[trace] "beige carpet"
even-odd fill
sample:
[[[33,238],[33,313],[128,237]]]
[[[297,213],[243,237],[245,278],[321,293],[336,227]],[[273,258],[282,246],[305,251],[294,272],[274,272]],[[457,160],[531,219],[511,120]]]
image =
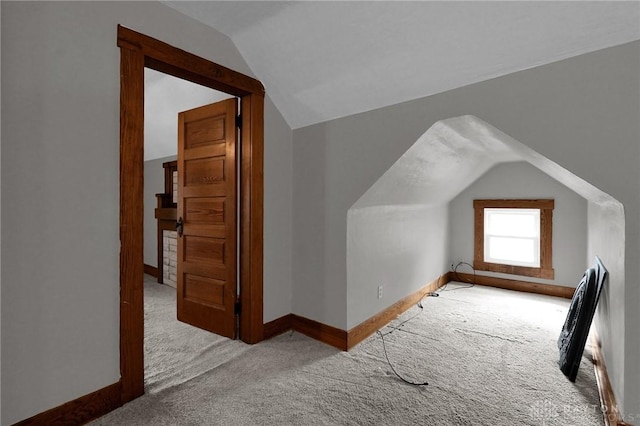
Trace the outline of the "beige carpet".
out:
[[[145,388],[147,393],[155,393],[199,376],[240,355],[251,346],[239,341],[231,340],[177,321],[176,290],[170,286],[158,284],[155,278],[145,274],[144,289],[145,336],[144,342]]]
[[[236,356],[218,358],[215,350],[205,349],[199,356],[187,355],[203,371],[199,374],[182,375],[176,365],[191,369],[187,362],[173,362],[171,385],[156,386],[155,390],[94,422],[98,425],[490,425],[603,425],[593,369],[586,351],[575,383],[568,382],[558,369],[556,341],[569,305],[567,300],[477,286],[472,288],[442,292],[440,297],[424,299],[424,310],[414,307],[383,330],[389,356],[397,371],[412,381],[429,381],[429,386],[418,387],[405,384],[394,375],[386,361],[380,336],[373,335],[349,352],[342,352],[297,333],[290,332],[254,346],[229,341],[242,349]],[[211,349],[218,345],[217,340],[208,344]],[[178,376],[187,380],[179,384]],[[451,283],[446,290],[456,289]]]

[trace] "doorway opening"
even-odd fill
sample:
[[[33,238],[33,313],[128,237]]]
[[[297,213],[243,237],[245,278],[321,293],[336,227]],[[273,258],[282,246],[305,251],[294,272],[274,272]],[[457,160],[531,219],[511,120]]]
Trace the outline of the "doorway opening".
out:
[[[236,285],[239,281],[236,272],[238,253],[231,253],[237,245],[237,195],[239,188],[230,192],[223,180],[196,185],[199,191],[207,188],[218,193],[208,198],[189,198],[179,180],[178,158],[191,151],[180,147],[178,133],[190,130],[183,139],[191,140],[195,137],[197,147],[213,154],[209,159],[228,164],[222,176],[235,188],[237,176],[234,158],[228,158],[220,148],[228,143],[233,154],[237,149],[238,132],[230,129],[232,140],[220,139],[220,116],[216,121],[206,112],[220,103],[239,103],[238,99],[231,95],[145,68],[144,177],[144,374],[145,392],[155,393],[198,376],[247,350],[247,345],[235,339],[237,326],[234,304],[237,299]],[[187,233],[199,235],[202,242],[208,228],[229,227],[234,240],[225,245],[225,236],[217,235],[203,240],[228,246],[223,264],[214,264],[183,282],[185,263],[180,260],[180,245],[190,245],[177,235],[176,224],[181,216],[186,223]],[[178,118],[199,113],[201,119],[194,123],[195,129],[184,125]],[[222,306],[221,287],[231,292]],[[214,260],[216,252],[208,250],[205,256]],[[193,308],[203,315],[201,319],[193,317]],[[234,122],[239,109],[230,113]],[[191,164],[191,160],[180,159],[182,163]],[[194,225],[200,228],[189,231],[189,227]],[[210,177],[215,170],[205,170]],[[226,197],[222,194],[232,192]]]
[[[262,269],[263,249],[263,185],[264,89],[259,81],[124,27],[118,25],[118,46],[121,52],[120,151],[120,338],[121,402],[125,403],[144,394],[144,355],[143,258],[144,236],[143,228],[144,204],[143,200],[144,138],[144,67],[226,93],[240,99],[240,154],[238,159],[240,196],[238,216],[239,242],[238,275],[240,283],[238,297],[241,307],[239,314],[239,338],[247,343],[257,343],[263,339]]]

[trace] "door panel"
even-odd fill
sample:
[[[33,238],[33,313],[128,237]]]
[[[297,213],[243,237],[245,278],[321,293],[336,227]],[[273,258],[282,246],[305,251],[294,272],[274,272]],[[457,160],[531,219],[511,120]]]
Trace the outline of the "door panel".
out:
[[[203,303],[222,309],[224,309],[224,290],[225,282],[223,281],[189,274],[185,274],[185,282],[184,291],[186,300]]]
[[[219,224],[224,225],[224,200],[213,198],[198,198],[194,197],[185,200],[185,211],[184,220],[188,221],[195,224]]]
[[[186,160],[184,161],[185,173],[185,179],[184,184],[186,187],[193,186],[200,186],[207,185],[219,182],[224,182],[225,178],[225,159],[218,157],[201,158]],[[204,155],[210,155],[212,154],[205,151]]]
[[[195,148],[202,145],[209,145],[214,140],[225,144],[225,122],[224,118],[216,117],[207,117],[185,124],[186,148],[188,149]]]
[[[236,335],[236,320],[234,311],[237,295],[236,270],[236,234],[237,227],[236,212],[237,190],[236,179],[237,131],[235,121],[237,110],[237,99],[231,99],[180,113],[178,117],[178,217],[183,219],[183,235],[178,237],[177,279],[178,295],[178,320],[233,339]]]

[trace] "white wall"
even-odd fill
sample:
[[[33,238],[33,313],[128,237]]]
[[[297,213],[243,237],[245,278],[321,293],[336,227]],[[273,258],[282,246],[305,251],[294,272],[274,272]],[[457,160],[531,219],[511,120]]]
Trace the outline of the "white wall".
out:
[[[156,194],[164,192],[164,172],[163,163],[176,160],[176,155],[143,162],[144,164],[144,263],[151,266],[158,267],[157,262],[157,220],[155,217],[155,209],[157,206],[157,201]]]
[[[449,201],[498,161],[506,161],[521,157],[490,128],[475,117],[463,116],[440,121],[429,128],[350,208],[347,215],[347,320],[346,329],[350,329],[408,294],[413,293],[449,270]],[[383,284],[383,297],[378,299],[378,288]]]
[[[625,210],[625,282],[611,281],[623,287],[624,299],[616,301],[617,316],[602,320],[611,322],[605,355],[610,374],[615,378],[624,376],[626,381],[614,380],[614,386],[620,403],[628,413],[640,413],[640,336],[631,332],[640,328],[640,312],[636,308],[640,302],[640,150],[640,78],[640,42],[634,42],[501,77],[421,99],[295,130],[293,150],[294,169],[293,216],[294,229],[293,275],[294,279],[293,313],[342,328],[347,324],[346,299],[347,210],[433,123],[446,118],[469,114],[477,116],[622,202]],[[614,351],[624,354],[617,359],[607,355]]]
[[[2,319],[2,425],[15,422],[115,382],[119,378],[118,229],[119,50],[116,46],[116,27],[119,23],[241,72],[252,74],[229,38],[156,2],[0,2],[2,73]],[[475,114],[623,202],[625,215],[625,279],[612,279],[616,317],[602,318],[606,361],[618,398],[627,413],[640,414],[640,311],[634,308],[640,304],[640,122],[640,43],[635,42],[528,70],[421,99],[296,130],[293,135],[268,99],[265,114],[265,321],[293,312],[341,328],[347,325],[346,262],[346,219],[348,209],[434,121],[464,114]]]
[[[625,270],[624,266],[625,256],[625,214],[624,209],[619,203],[607,202],[589,202],[588,204],[588,260],[591,265],[595,256],[599,256],[609,272],[608,277],[608,285],[604,286],[599,301],[594,322],[601,341],[607,365],[608,374],[613,383],[616,398],[634,379],[633,373],[627,373],[628,369],[610,369],[609,365],[624,365],[625,359],[625,353],[616,346],[619,342],[620,336],[624,337],[633,334],[637,335],[637,324],[625,322],[625,311],[619,307],[627,305],[627,312],[636,310],[635,306],[625,301],[625,287],[633,284],[625,280]],[[627,408],[625,420],[635,425],[640,418],[637,412]],[[625,339],[625,344],[633,344],[633,339]],[[627,361],[638,362],[632,355]],[[636,358],[640,353],[636,350],[635,354]]]
[[[450,263],[457,264],[460,260],[473,264],[474,236],[474,216],[473,199],[510,199],[514,198],[543,199],[555,199],[555,205],[553,213],[553,266],[556,277],[552,280],[522,277],[485,271],[478,271],[483,275],[565,286],[576,287],[586,268],[587,244],[587,201],[577,194],[528,163],[524,162],[501,163],[491,169],[452,200],[450,205],[451,211],[451,248]],[[468,267],[460,272],[469,272]]]
[[[116,45],[116,25],[123,25],[243,73],[252,74],[229,38],[157,2],[1,2],[2,62],[2,332],[2,425],[11,424],[116,382],[119,378],[119,50]],[[268,208],[285,205],[284,219],[273,212],[265,213],[265,320],[291,313],[291,241],[290,216],[291,196],[291,132],[269,100],[265,112],[265,202]]]
[[[264,195],[264,265],[263,269],[264,281],[264,290],[263,299],[264,313],[263,317],[265,323],[291,313],[292,309],[292,155],[292,132],[268,96],[265,101]]]
[[[419,205],[401,205],[379,206],[349,210],[347,249],[347,283],[347,329],[354,327],[404,297],[416,291],[449,270],[448,262],[449,258],[449,213],[448,204],[432,206]],[[378,288],[381,284],[383,288],[382,298],[378,299]]]
[[[150,69],[145,68],[145,88],[144,157],[145,161],[177,154],[177,141],[178,113],[184,111],[234,97],[231,95],[218,91]]]

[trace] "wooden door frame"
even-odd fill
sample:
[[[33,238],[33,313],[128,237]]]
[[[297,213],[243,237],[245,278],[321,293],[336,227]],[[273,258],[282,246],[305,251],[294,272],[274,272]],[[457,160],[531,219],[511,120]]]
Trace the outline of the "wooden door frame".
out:
[[[144,394],[143,338],[144,320],[143,297],[143,214],[144,73],[146,67],[236,96],[240,98],[242,115],[239,165],[241,190],[240,199],[240,300],[242,308],[240,315],[240,338],[247,343],[256,343],[263,340],[263,161],[264,137],[264,88],[259,81],[122,26],[118,25],[117,45],[121,53],[120,76],[120,268],[120,347],[121,399],[123,404]]]

